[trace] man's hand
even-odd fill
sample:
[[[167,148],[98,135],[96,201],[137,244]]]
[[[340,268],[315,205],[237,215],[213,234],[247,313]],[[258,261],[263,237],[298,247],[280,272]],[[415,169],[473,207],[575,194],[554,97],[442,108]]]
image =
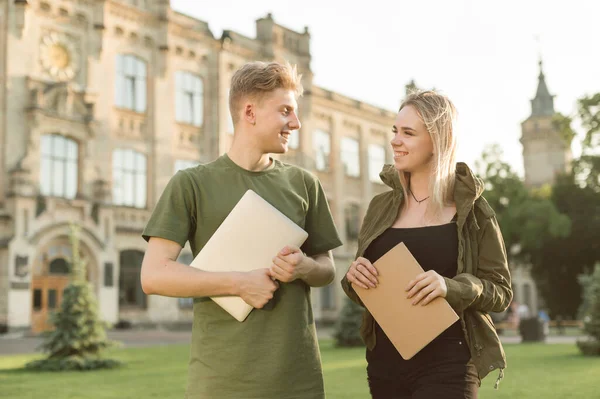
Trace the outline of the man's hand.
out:
[[[299,248],[294,246],[285,246],[273,259],[273,263],[270,268],[269,271],[271,277],[281,282],[289,283],[297,279],[304,279],[308,272],[308,262],[305,262],[307,258]]]
[[[271,278],[269,269],[265,268],[263,269],[259,269],[244,273],[241,273],[239,281],[238,295],[248,304],[256,308],[263,308],[268,301],[273,298],[274,293],[278,287],[278,283]]]
[[[434,299],[438,297],[446,297],[447,293],[447,288],[446,283],[443,277],[433,270],[428,271],[420,274],[413,280],[409,284],[405,290],[408,291],[407,298],[411,298],[414,297],[412,304],[416,305],[421,302],[421,305],[426,305]]]

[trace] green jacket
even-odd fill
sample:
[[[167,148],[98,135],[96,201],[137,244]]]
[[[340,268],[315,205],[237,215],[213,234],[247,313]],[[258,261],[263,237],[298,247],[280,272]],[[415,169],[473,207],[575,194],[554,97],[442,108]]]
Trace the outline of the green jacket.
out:
[[[457,274],[453,279],[445,278],[448,290],[446,299],[459,316],[472,358],[481,380],[494,369],[499,369],[500,373],[495,385],[496,389],[503,376],[503,371],[506,366],[505,353],[488,312],[502,312],[509,306],[513,295],[510,275],[503,238],[493,210],[481,195],[484,189],[483,181],[473,174],[466,164],[458,163],[456,169],[456,180],[454,196],[457,210],[458,247],[458,267]],[[358,237],[358,248],[356,257],[363,256],[365,251],[372,241],[394,224],[404,197],[398,173],[392,165],[386,165],[380,175],[382,181],[393,189],[374,197],[370,203]],[[375,346],[374,319],[366,308],[360,333],[367,347],[372,350]],[[344,276],[341,283],[346,294],[354,301],[363,306],[355,291]]]

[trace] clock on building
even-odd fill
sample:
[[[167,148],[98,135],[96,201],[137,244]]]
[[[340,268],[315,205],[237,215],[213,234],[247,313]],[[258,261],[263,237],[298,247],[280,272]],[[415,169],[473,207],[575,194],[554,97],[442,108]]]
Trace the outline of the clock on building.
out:
[[[50,33],[42,38],[40,48],[40,57],[41,63],[45,71],[54,79],[61,81],[71,80],[76,74],[79,67],[79,57],[75,46],[70,38],[66,35],[58,33]]]

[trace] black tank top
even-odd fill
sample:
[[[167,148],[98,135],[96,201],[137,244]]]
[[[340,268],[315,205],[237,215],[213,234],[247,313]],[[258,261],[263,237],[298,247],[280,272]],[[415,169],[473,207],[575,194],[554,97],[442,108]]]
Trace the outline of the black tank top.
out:
[[[373,263],[399,243],[403,242],[424,270],[433,270],[442,276],[452,278],[457,275],[458,243],[458,234],[455,221],[456,215],[451,223],[440,225],[415,228],[389,228],[373,241],[366,250],[363,256]],[[463,340],[464,336],[459,320],[428,345],[436,344],[443,340],[454,339]],[[376,322],[376,347],[393,348],[391,342]],[[394,347],[393,352],[401,359]],[[386,357],[392,354],[387,351]]]

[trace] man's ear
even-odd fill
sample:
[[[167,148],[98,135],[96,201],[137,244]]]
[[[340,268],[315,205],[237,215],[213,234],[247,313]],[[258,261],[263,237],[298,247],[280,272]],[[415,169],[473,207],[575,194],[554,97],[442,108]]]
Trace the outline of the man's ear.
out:
[[[253,103],[249,102],[244,104],[243,116],[244,120],[253,125],[256,125],[256,105]]]

